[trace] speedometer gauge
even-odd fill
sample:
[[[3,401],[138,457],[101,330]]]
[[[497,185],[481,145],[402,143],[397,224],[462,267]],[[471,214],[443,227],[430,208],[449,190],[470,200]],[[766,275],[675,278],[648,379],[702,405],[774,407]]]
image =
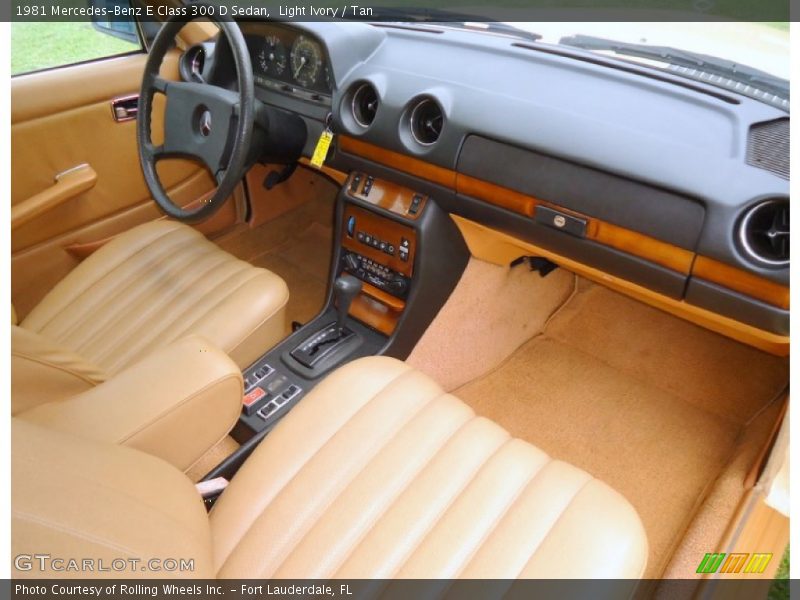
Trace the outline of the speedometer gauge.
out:
[[[323,56],[321,47],[315,42],[304,36],[300,36],[296,40],[292,47],[290,57],[291,61],[292,75],[296,83],[304,87],[313,87],[322,73],[323,61]]]
[[[287,65],[287,55],[286,48],[276,35],[266,36],[263,47],[258,56],[258,63],[263,73],[273,77],[280,76],[285,72]]]

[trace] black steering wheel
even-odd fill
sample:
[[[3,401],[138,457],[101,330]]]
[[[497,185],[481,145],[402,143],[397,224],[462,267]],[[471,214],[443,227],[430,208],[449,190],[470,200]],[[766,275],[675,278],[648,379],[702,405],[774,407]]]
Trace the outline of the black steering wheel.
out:
[[[253,135],[255,110],[255,97],[252,66],[246,42],[235,20],[217,16],[205,16],[216,24],[228,39],[235,65],[239,92],[205,83],[167,81],[159,75],[161,64],[175,37],[187,22],[187,16],[177,16],[166,21],[155,38],[146,63],[140,92],[137,131],[139,157],[145,180],[155,201],[167,215],[181,221],[196,222],[207,218],[217,210],[232,193],[243,176]],[[193,158],[203,163],[214,176],[218,187],[211,197],[197,209],[187,210],[178,206],[168,197],[157,174],[156,164],[159,159],[172,157]],[[163,145],[154,145],[151,138],[151,124],[154,96],[156,92],[166,96]]]

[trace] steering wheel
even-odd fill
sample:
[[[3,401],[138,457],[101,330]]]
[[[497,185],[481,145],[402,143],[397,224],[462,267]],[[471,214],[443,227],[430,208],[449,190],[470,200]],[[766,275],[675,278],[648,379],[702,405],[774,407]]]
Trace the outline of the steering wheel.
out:
[[[205,16],[217,25],[227,38],[235,64],[238,92],[205,83],[167,81],[159,75],[161,64],[175,37],[187,22],[187,16],[175,16],[166,21],[155,38],[146,63],[140,92],[137,125],[138,154],[146,183],[155,201],[166,214],[180,221],[196,222],[207,218],[217,210],[233,192],[243,175],[253,135],[255,108],[255,97],[252,66],[246,42],[235,21],[217,16]],[[176,205],[167,195],[156,171],[157,160],[171,157],[192,158],[200,161],[213,175],[217,183],[217,189],[203,205],[193,210],[187,210]],[[155,92],[166,96],[163,145],[154,145],[151,138],[151,122]]]

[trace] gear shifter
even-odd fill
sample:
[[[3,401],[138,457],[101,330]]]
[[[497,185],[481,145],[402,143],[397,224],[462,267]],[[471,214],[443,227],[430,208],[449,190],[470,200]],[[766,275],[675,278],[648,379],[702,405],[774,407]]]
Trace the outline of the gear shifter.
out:
[[[352,303],[355,298],[360,292],[363,285],[361,281],[351,275],[343,274],[335,280],[333,288],[337,310],[337,317],[336,330],[339,336],[343,335],[345,323]]]
[[[360,292],[363,285],[360,280],[348,274],[342,274],[333,282],[333,294],[335,298],[337,317],[336,322],[329,322],[320,329],[310,335],[291,352],[291,356],[303,366],[309,369],[319,369],[323,370],[340,361],[362,343],[361,337],[345,327],[347,318],[352,302]]]

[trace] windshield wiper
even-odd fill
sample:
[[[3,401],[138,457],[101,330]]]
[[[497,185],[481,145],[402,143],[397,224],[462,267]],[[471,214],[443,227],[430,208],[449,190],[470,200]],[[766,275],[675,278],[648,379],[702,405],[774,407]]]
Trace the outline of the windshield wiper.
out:
[[[389,8],[375,7],[370,20],[379,24],[385,21],[436,25],[473,31],[501,34],[531,41],[541,39],[541,35],[525,30],[503,22],[487,20],[478,15],[458,13],[440,9],[419,7],[415,8]]]
[[[789,93],[789,82],[781,78],[742,64],[712,56],[669,47],[624,42],[586,35],[574,35],[560,38],[559,44],[594,51],[610,51],[620,55],[642,58],[664,62],[677,68],[672,70],[681,75],[721,87],[788,109]],[[736,84],[745,84],[751,88],[743,87]],[[710,76],[717,76],[717,81]]]

